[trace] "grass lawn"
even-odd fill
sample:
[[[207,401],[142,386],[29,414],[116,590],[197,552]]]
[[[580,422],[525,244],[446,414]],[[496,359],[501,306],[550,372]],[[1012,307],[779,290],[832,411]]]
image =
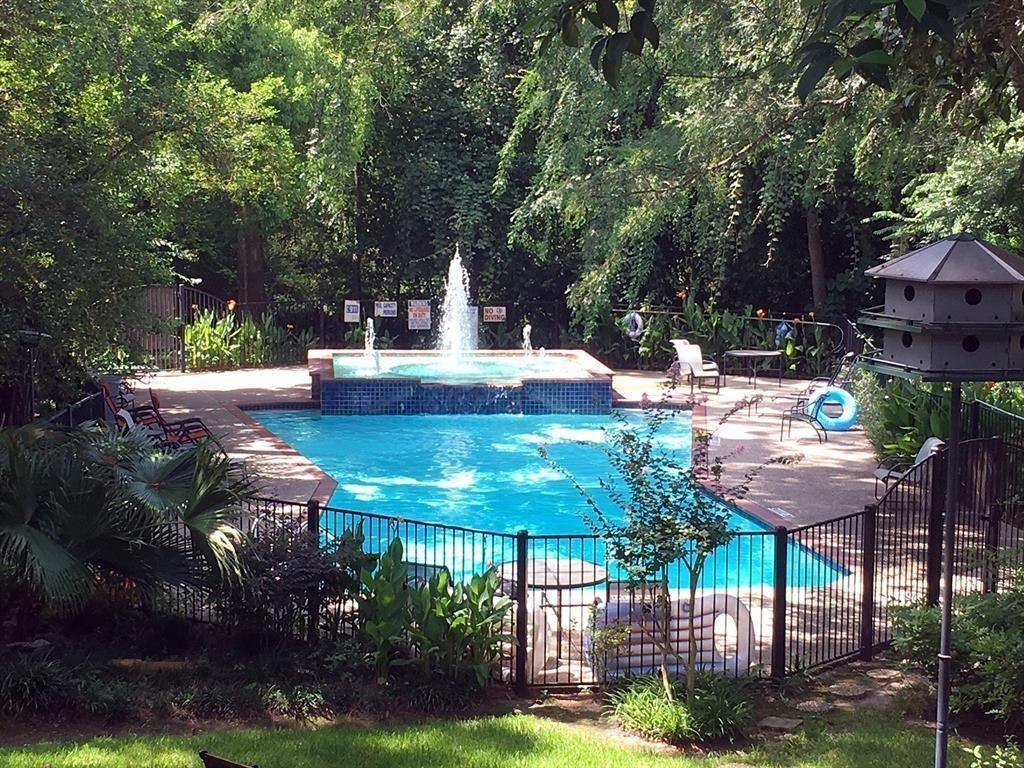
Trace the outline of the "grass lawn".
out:
[[[706,759],[660,755],[603,738],[595,729],[572,726],[530,716],[516,715],[413,726],[372,728],[342,725],[312,730],[261,729],[212,732],[194,736],[153,736],[95,740],[76,745],[44,744],[0,750],[1,768],[40,768],[48,763],[54,768],[197,768],[199,748],[269,768],[301,768],[333,765],[342,768],[531,768],[649,768],[705,768],[741,760],[755,765],[791,768],[915,768],[932,764],[933,736],[929,729],[904,724],[895,712],[872,712],[838,717],[830,722],[811,721],[800,735],[767,744],[742,753],[720,754]],[[953,746],[952,766],[965,766],[969,763],[958,746]]]

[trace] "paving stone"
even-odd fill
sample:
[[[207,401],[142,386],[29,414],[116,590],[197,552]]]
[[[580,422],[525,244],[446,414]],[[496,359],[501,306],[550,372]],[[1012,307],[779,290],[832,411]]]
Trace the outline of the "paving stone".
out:
[[[820,699],[812,699],[795,704],[795,709],[802,712],[818,714],[828,712],[836,709],[835,705],[830,702]]]
[[[718,768],[756,768],[751,764],[734,762],[736,763],[728,763],[719,765]]]
[[[898,679],[902,676],[901,672],[893,669],[880,668],[866,671],[866,675],[871,678],[878,681],[889,681]]]
[[[839,698],[848,699],[860,698],[869,692],[869,688],[859,683],[848,680],[836,683],[827,687],[830,694]]]
[[[803,722],[801,719],[775,716],[767,716],[758,723],[759,727],[767,729],[783,731],[792,731],[801,726]]]

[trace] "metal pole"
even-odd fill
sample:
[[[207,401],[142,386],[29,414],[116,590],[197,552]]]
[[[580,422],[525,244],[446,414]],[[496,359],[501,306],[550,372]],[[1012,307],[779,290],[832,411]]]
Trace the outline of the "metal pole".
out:
[[[785,677],[787,652],[786,642],[787,588],[788,575],[787,570],[788,529],[784,526],[776,526],[774,533],[774,551],[775,555],[774,570],[774,590],[771,661],[771,677],[775,680],[781,680]]]
[[[529,542],[528,530],[519,530],[516,536],[516,579],[514,587],[516,604],[515,629],[516,644],[515,659],[515,685],[517,695],[524,697],[528,695],[527,657],[530,652],[539,652],[539,649],[529,648],[528,637],[527,582],[527,557]]]
[[[938,690],[936,718],[935,768],[946,768],[948,756],[950,681],[951,663],[950,652],[951,640],[955,534],[958,511],[958,458],[961,422],[961,384],[953,381],[951,388],[949,427],[949,437],[946,450],[946,496],[944,530],[944,547],[942,569],[942,613],[940,643],[938,658]]]

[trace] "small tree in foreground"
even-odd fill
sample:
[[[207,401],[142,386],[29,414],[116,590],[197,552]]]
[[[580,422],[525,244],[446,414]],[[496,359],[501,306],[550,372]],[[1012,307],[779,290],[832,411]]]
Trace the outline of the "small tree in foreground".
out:
[[[690,610],[688,621],[688,646],[685,663],[688,702],[692,703],[696,682],[697,649],[694,606],[706,563],[713,553],[732,539],[728,509],[704,486],[691,468],[683,465],[657,440],[661,429],[678,411],[660,408],[646,410],[641,426],[630,425],[622,418],[617,426],[608,430],[602,448],[615,474],[599,480],[601,489],[606,493],[611,505],[603,505],[578,480],[540,449],[547,461],[573,483],[588,505],[587,524],[604,540],[609,557],[624,571],[631,588],[639,584],[658,584],[657,609],[640,617],[641,632],[649,636],[661,657],[660,670],[666,697],[675,697],[668,670],[670,656],[680,660],[680,654],[672,647],[670,633],[672,604],[668,570],[676,561],[687,571]],[[751,481],[765,464],[748,471],[739,485],[723,490],[720,485],[724,457],[715,457],[711,473],[715,490],[731,499],[745,493]],[[771,458],[764,464],[797,462],[798,456]],[[723,416],[722,423],[745,405],[743,401]]]

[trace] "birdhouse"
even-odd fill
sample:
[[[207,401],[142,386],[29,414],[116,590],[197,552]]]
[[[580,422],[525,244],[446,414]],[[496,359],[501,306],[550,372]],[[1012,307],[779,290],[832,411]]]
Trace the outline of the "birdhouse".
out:
[[[885,280],[885,305],[864,312],[859,322],[883,329],[884,348],[871,362],[900,371],[918,374],[927,380],[949,381],[1019,379],[1024,368],[1024,258],[963,233],[936,242],[867,270],[866,275]]]

